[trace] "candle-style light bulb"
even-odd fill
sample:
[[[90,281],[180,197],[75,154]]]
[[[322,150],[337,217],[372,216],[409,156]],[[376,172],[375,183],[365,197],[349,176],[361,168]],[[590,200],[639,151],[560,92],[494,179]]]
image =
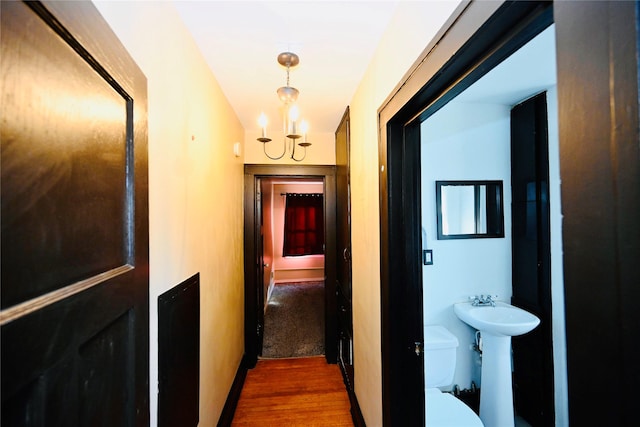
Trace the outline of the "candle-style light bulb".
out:
[[[289,110],[289,119],[294,122],[298,120],[299,116],[299,110],[297,106],[295,104],[291,106]]]
[[[307,142],[307,135],[309,127],[308,123],[306,120],[302,120],[300,124],[300,129],[303,136],[303,141],[306,142]]]
[[[288,112],[288,126],[287,137],[292,138],[299,138],[297,127],[297,121],[299,117],[299,111],[297,105],[293,104],[295,105],[290,106]]]
[[[262,138],[266,138],[266,128],[268,121],[267,117],[263,111],[259,117],[258,122],[258,123],[261,128],[262,132]]]

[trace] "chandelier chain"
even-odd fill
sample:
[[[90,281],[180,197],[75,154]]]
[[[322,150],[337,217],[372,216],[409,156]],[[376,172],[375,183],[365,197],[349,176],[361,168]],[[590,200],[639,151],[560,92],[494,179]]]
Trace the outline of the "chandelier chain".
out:
[[[286,74],[286,86],[288,86],[290,85],[289,80],[290,82],[289,75],[290,65],[288,64],[287,63]]]

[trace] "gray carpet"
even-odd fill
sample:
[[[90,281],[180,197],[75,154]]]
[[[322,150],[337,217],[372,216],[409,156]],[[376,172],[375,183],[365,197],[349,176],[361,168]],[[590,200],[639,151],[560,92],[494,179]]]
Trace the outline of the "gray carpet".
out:
[[[283,358],[316,356],[324,354],[324,282],[301,282],[299,283],[283,283],[275,285],[271,295],[265,315],[263,346],[262,358]]]

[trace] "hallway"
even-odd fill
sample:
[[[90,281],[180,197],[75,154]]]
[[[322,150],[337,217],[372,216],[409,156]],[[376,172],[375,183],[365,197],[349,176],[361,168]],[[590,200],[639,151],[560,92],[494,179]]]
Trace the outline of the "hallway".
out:
[[[324,356],[293,359],[259,360],[255,368],[248,372],[235,413],[232,425],[236,427],[245,426],[353,426],[349,400],[338,365],[328,365]]]

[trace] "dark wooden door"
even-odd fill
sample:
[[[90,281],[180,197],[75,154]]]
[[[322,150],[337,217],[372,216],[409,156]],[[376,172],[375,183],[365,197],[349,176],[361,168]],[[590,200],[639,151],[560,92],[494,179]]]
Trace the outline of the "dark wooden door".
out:
[[[516,412],[531,424],[537,426],[554,426],[554,403],[552,336],[550,232],[548,139],[546,94],[542,93],[515,106],[511,112],[512,255],[512,266],[513,286],[512,303],[540,317],[541,324],[529,334],[512,338],[514,373],[514,402]]]
[[[339,361],[348,390],[353,390],[354,373],[353,360],[353,332],[352,309],[352,280],[351,247],[350,184],[350,171],[349,108],[347,108],[335,133],[336,149],[336,220],[337,226],[336,235],[338,253],[336,255],[337,264],[336,273],[336,285],[338,296],[338,353]]]
[[[1,49],[0,98],[3,116],[0,125],[1,155],[1,364],[2,426],[141,426],[149,424],[148,248],[146,79],[90,2],[1,2]]]

